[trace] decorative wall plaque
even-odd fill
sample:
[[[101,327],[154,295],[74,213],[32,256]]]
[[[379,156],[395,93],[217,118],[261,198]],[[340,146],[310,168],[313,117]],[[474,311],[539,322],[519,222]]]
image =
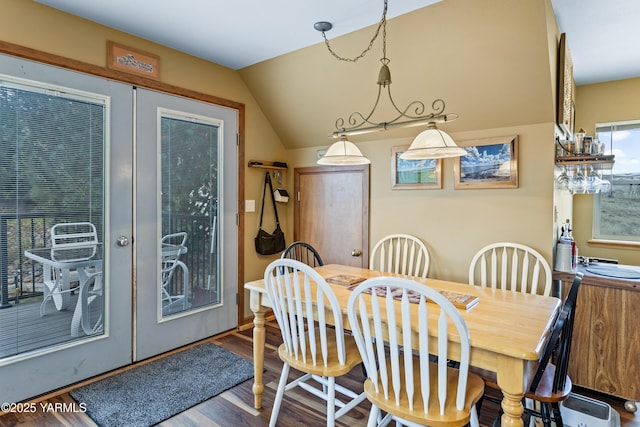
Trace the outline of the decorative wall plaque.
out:
[[[107,66],[109,68],[157,80],[160,80],[159,56],[121,45],[110,41],[108,44],[108,55]]]

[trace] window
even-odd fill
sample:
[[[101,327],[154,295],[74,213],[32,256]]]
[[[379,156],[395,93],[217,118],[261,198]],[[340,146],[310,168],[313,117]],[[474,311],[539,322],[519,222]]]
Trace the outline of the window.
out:
[[[611,184],[609,191],[600,193],[594,197],[594,208],[593,237],[597,239],[633,241],[640,241],[640,121],[596,124],[596,134],[600,142],[605,144],[605,154],[615,154],[615,163],[610,171],[603,172],[603,179],[609,180]]]

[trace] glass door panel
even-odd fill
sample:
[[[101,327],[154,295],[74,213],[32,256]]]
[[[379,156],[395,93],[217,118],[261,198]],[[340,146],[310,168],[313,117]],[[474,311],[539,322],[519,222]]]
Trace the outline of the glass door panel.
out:
[[[218,181],[218,157],[221,141],[220,122],[204,117],[187,117],[177,112],[161,111],[161,213],[162,221],[161,272],[158,290],[162,317],[221,303],[221,294],[217,275],[219,264],[217,241]]]

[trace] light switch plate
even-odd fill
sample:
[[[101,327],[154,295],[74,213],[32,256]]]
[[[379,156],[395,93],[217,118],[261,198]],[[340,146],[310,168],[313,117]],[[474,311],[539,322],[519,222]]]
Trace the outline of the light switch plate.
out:
[[[255,200],[245,200],[245,212],[255,212]]]

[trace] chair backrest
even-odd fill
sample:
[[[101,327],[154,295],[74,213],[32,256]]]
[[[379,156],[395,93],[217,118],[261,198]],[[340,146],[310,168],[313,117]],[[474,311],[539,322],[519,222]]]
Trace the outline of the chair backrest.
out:
[[[177,267],[181,265],[179,259],[182,254],[186,252],[187,248],[186,246],[187,234],[186,232],[179,232],[166,235],[161,238],[161,262],[162,266],[161,270],[162,278],[162,284],[163,290],[171,294],[167,288],[170,283]]]
[[[345,364],[346,356],[341,308],[337,298],[329,285],[313,268],[299,261],[281,258],[270,263],[265,270],[264,277],[265,287],[281,332],[286,350],[290,356],[309,364],[327,366],[329,346],[337,348],[339,364]],[[331,316],[335,329],[335,342],[329,342],[330,338],[327,332],[327,316]]]
[[[426,278],[428,273],[430,258],[428,250],[425,244],[417,238],[413,236],[405,234],[391,234],[378,241],[372,250],[369,262],[369,268],[374,270],[409,275],[417,277]]]
[[[97,234],[95,226],[89,222],[75,222],[73,223],[59,223],[52,226],[50,235],[51,239],[51,251],[52,259],[70,261],[79,261],[89,259],[95,255],[98,242]]]
[[[305,242],[298,241],[290,244],[282,253],[281,258],[285,258],[297,260],[305,264],[315,267],[325,265],[321,257],[315,248],[311,245]]]
[[[477,285],[499,289],[549,296],[552,288],[552,274],[550,266],[541,254],[532,248],[518,243],[500,242],[486,246],[477,252],[471,262],[469,270],[469,284]]]
[[[400,277],[377,277],[364,281],[354,289],[348,301],[348,318],[369,379],[373,384],[377,393],[382,389],[385,399],[398,403],[401,398],[407,398],[411,410],[417,397],[415,391],[419,387],[423,400],[424,408],[429,408],[430,388],[432,383],[430,375],[437,375],[439,408],[442,414],[445,406],[448,386],[456,386],[456,407],[460,410],[464,407],[470,354],[470,341],[468,329],[461,314],[445,296],[424,284]],[[461,350],[458,383],[447,384],[448,334],[458,335]],[[429,343],[429,329],[438,331],[437,348],[437,372],[430,372]],[[420,383],[413,384],[414,373],[413,354],[411,349],[418,349]],[[400,366],[404,368],[404,378],[400,376]]]
[[[560,312],[555,322],[549,339],[542,354],[539,359],[539,364],[530,387],[530,392],[535,392],[538,387],[544,372],[554,352],[556,352],[555,362],[556,368],[553,380],[552,392],[555,393],[564,388],[567,376],[571,347],[576,305],[579,288],[583,278],[583,273],[577,273],[574,279],[564,302]]]

